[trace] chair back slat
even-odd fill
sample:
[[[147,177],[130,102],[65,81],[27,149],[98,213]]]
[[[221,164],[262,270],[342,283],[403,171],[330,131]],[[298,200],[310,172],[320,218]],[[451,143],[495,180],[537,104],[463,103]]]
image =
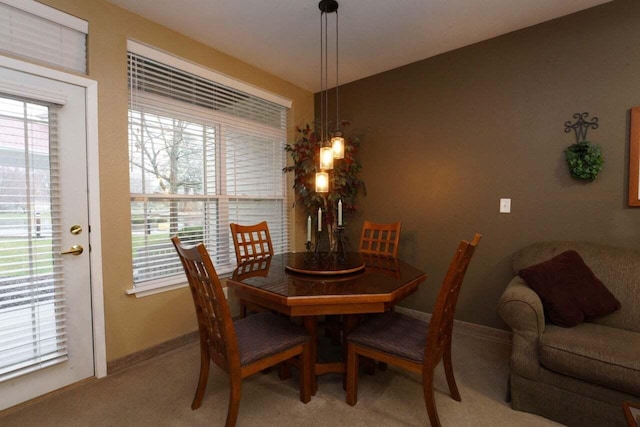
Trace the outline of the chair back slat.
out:
[[[274,256],[274,252],[267,222],[264,221],[254,225],[243,225],[232,223],[230,225],[235,251],[237,263],[239,265],[246,261]]]
[[[227,302],[218,276],[206,248],[202,242],[192,247],[185,247],[176,235],[171,239],[178,253],[186,274],[193,299],[198,323],[201,346],[209,352],[209,357],[221,368],[228,372],[232,369],[239,368],[239,362],[237,342],[229,307]]]
[[[429,325],[423,365],[423,370],[432,369],[441,361],[444,350],[451,341],[455,311],[460,289],[466,272],[472,256],[482,236],[476,233],[471,243],[464,241],[460,242],[446,275],[443,281]]]
[[[365,220],[363,227],[361,236],[359,252],[365,254],[369,254],[393,257],[397,257],[401,226],[401,222],[386,224],[380,224],[371,222]]]

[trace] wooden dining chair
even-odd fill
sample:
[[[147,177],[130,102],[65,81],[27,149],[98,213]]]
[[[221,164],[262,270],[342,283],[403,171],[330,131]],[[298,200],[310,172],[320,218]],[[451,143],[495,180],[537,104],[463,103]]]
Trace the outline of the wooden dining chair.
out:
[[[359,251],[363,256],[376,257],[388,257],[397,258],[399,243],[401,226],[401,222],[386,224],[375,223],[365,219],[363,226],[359,246]],[[331,338],[332,344],[337,345],[343,340],[343,326],[340,316],[326,316],[325,323],[325,335]],[[375,365],[369,362],[367,370],[372,375],[375,371]],[[384,370],[384,365],[381,366]]]
[[[273,256],[274,252],[267,222],[263,221],[253,225],[242,225],[235,223],[231,223],[230,225],[235,251],[237,263],[239,265],[246,261]]]
[[[385,256],[396,258],[398,254],[399,243],[401,226],[401,222],[397,222],[388,224],[381,224],[375,223],[365,220],[362,230],[360,242],[359,252],[363,254],[367,254]]]
[[[253,225],[242,225],[235,223],[231,223],[230,227],[234,244],[237,263],[238,266],[247,261],[266,258],[273,256],[274,252],[267,222],[263,221]],[[246,317],[247,311],[250,310],[258,312],[266,311],[266,309],[255,304],[240,299],[240,307],[241,317]]]
[[[357,404],[358,357],[362,356],[387,363],[422,375],[424,398],[431,426],[441,426],[435,404],[433,385],[434,369],[442,359],[450,394],[455,401],[462,401],[454,377],[451,356],[451,339],[456,304],[463,279],[471,258],[481,238],[481,234],[475,234],[473,242],[462,241],[459,245],[444,279],[429,323],[393,311],[382,314],[356,327],[347,337],[347,393],[346,400],[349,405]]]
[[[303,328],[290,322],[289,320],[270,313],[262,313],[233,322],[221,284],[204,244],[188,247],[184,246],[177,236],[171,239],[177,251],[187,276],[195,307],[199,330],[201,359],[199,380],[191,407],[194,410],[200,407],[208,380],[210,361],[212,361],[228,374],[230,379],[230,394],[225,427],[235,426],[238,415],[241,393],[241,382],[243,378],[295,357],[298,357],[300,372],[300,400],[304,403],[309,403],[311,396],[311,362],[310,337]]]
[[[383,260],[386,258],[397,258],[398,254],[401,226],[401,222],[385,224],[377,223],[365,220],[363,225],[359,247],[359,251],[363,256],[368,257],[367,264],[374,263],[376,258]],[[328,335],[332,337],[333,343],[337,342],[336,331],[342,331],[336,325],[335,319],[329,318],[327,324]],[[367,363],[367,372],[372,375],[375,371],[375,366],[370,359]],[[379,367],[386,370],[386,365],[382,362]]]

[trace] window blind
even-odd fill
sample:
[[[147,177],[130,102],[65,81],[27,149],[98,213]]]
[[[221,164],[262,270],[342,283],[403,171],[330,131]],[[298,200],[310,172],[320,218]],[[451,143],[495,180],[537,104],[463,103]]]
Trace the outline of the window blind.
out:
[[[288,109],[281,105],[154,59],[128,51],[129,86],[129,136],[132,248],[135,287],[184,282],[182,267],[169,238],[175,234],[190,243],[203,241],[207,246],[219,274],[232,271],[236,264],[229,223],[252,224],[266,220],[269,226],[275,253],[288,251],[286,182],[284,174],[287,118]],[[188,63],[188,70],[195,66]]]
[[[0,51],[40,61],[86,74],[86,37],[88,33],[88,26],[87,22],[37,2],[29,0],[0,0]]]
[[[0,382],[29,372],[67,360],[64,291],[64,278],[61,272],[58,175],[57,107],[14,98],[0,97],[0,216],[0,323]]]

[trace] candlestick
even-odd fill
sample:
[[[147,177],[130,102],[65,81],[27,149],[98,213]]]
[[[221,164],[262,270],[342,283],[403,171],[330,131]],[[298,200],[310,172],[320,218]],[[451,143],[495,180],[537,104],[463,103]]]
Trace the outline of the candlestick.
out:
[[[338,225],[340,228],[343,224],[342,211],[342,203],[341,199],[339,199],[338,204],[338,217],[337,222],[338,220]]]
[[[344,239],[344,227],[341,226],[337,227],[335,232],[336,238],[336,258],[339,264],[342,264],[346,263],[346,251]]]
[[[310,215],[309,214],[307,221],[307,232],[306,241],[309,242],[311,241],[311,226],[312,220]]]
[[[318,208],[318,224],[317,231],[321,232],[322,230],[322,209],[320,208]]]

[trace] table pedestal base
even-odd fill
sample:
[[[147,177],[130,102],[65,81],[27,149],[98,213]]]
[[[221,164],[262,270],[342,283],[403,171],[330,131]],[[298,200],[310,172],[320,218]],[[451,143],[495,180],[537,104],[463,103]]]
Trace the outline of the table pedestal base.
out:
[[[346,364],[343,360],[346,360],[346,337],[351,330],[357,325],[358,315],[350,314],[345,314],[343,317],[343,344],[342,342],[343,361],[336,362],[318,362],[318,327],[317,316],[303,316],[303,325],[311,337],[311,358],[313,362],[312,389],[312,395],[315,395],[317,391],[317,376],[332,373],[342,374],[345,388],[346,386]]]

